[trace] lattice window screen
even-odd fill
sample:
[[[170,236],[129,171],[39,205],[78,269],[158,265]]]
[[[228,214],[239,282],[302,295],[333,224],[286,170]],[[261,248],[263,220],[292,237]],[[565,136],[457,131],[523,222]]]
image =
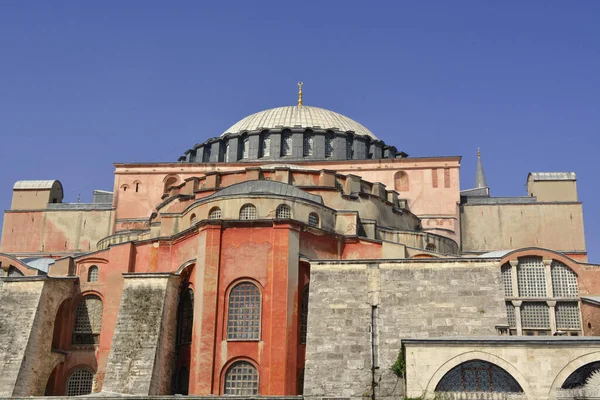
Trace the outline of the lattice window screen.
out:
[[[251,204],[245,204],[240,210],[240,219],[243,220],[252,220],[257,219],[257,210],[255,206]]]
[[[90,370],[86,369],[77,369],[70,375],[67,384],[67,396],[78,396],[87,395],[92,392],[93,380],[93,374]]]
[[[72,343],[75,344],[98,344],[101,327],[102,315],[102,302],[100,298],[94,295],[89,295],[84,297],[79,303],[76,309],[75,324],[73,332]]]
[[[307,285],[302,292],[301,307],[300,335],[300,344],[306,344],[307,334],[308,310],[309,298],[309,288]]]
[[[530,302],[523,302],[521,308],[521,321],[523,328],[550,328],[549,312],[549,308],[546,303]]]
[[[577,275],[572,270],[562,263],[553,260],[551,264],[551,274],[554,297],[578,297]]]
[[[240,361],[233,364],[226,373],[225,386],[225,395],[247,396],[258,395],[258,390],[259,378],[257,370],[251,363],[244,361]]]
[[[249,340],[256,340],[260,338],[261,300],[260,291],[254,284],[245,282],[237,285],[231,290],[229,297],[228,324],[227,330],[228,332],[228,339]]]
[[[291,209],[288,205],[282,204],[277,207],[276,212],[276,218],[279,219],[290,219],[291,217]]]
[[[511,264],[506,264],[501,267],[501,274],[505,293],[506,298],[507,297],[513,297],[512,273],[512,269],[510,265]]]
[[[546,276],[544,263],[540,257],[523,257],[518,259],[517,274],[519,295],[525,297],[546,297]]]
[[[318,214],[314,213],[310,213],[308,217],[308,224],[311,226],[319,227],[319,218]]]
[[[88,273],[88,282],[96,282],[98,281],[99,269],[97,266],[93,265],[89,268]]]
[[[209,219],[219,219],[222,217],[222,213],[220,208],[216,207],[215,207],[211,209],[209,213]]]
[[[303,152],[304,156],[309,156],[313,155],[314,141],[312,136],[306,136],[304,137],[303,148]]]
[[[566,303],[558,302],[555,307],[555,312],[557,329],[580,329],[580,316],[578,304],[573,302]]]
[[[509,302],[507,302],[506,305],[508,324],[510,328],[515,328],[516,326],[516,322],[515,307]]]

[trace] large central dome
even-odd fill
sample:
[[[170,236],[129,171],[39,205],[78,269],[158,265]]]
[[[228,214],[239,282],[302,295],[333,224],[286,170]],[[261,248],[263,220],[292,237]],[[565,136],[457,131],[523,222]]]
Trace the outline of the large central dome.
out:
[[[345,132],[352,131],[357,135],[366,135],[373,139],[377,139],[375,135],[368,129],[359,123],[343,115],[326,109],[310,106],[301,105],[299,106],[286,106],[265,110],[248,116],[239,121],[229,128],[222,134],[233,133],[237,133],[245,131],[254,131],[268,129],[294,128],[295,127],[321,129],[331,129]]]

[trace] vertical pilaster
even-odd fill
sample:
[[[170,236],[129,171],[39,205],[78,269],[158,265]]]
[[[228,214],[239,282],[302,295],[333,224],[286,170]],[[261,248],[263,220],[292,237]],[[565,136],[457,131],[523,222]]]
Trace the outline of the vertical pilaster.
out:
[[[517,335],[522,335],[521,311],[521,307],[522,301],[512,301],[512,303],[515,309],[515,313],[516,325]]]
[[[546,301],[547,304],[549,308],[549,313],[550,326],[552,334],[553,334],[557,331],[556,320],[556,316],[555,311],[556,301]]]
[[[514,260],[510,260],[509,263],[511,267],[511,276],[512,288],[513,296],[515,297],[519,297],[518,279],[517,274],[518,261],[519,260],[515,259]]]

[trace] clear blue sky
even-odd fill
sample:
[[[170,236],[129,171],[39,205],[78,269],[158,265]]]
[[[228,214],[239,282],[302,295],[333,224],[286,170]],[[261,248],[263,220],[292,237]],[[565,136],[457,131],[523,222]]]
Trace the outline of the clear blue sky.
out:
[[[413,156],[462,155],[461,188],[473,187],[477,147],[481,147],[487,179],[494,195],[524,195],[528,171],[576,171],[580,200],[584,201],[585,229],[591,262],[600,262],[600,196],[598,156],[600,148],[600,1],[432,1],[424,2],[278,1],[268,2],[184,1],[168,2],[138,1],[1,1],[0,6],[0,208],[9,209],[13,182],[23,179],[60,179],[66,189],[65,201],[90,200],[92,189],[113,189],[113,162],[172,161],[193,145],[217,135],[244,116],[266,108],[295,104],[297,80],[304,81],[305,103],[338,111],[366,125],[380,138]]]

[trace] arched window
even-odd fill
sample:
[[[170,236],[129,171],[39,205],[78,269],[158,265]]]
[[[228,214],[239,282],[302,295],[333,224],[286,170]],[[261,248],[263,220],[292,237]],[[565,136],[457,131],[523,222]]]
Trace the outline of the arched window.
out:
[[[266,157],[270,156],[270,144],[271,140],[270,138],[270,134],[267,133],[262,136],[261,152],[262,156],[262,157]]]
[[[333,143],[334,135],[331,133],[327,133],[325,137],[325,157],[330,158],[328,157],[332,157],[333,151]]]
[[[138,193],[140,191],[141,183],[139,182],[134,182],[135,184],[135,192]]]
[[[572,373],[569,376],[564,382],[561,387],[561,389],[582,389],[589,385],[591,390],[597,388],[600,384],[600,361],[594,361],[596,362],[589,363],[580,367]]]
[[[89,268],[88,273],[88,282],[97,282],[98,280],[99,269],[97,266],[93,265]]]
[[[308,313],[309,295],[309,287],[310,286],[306,285],[302,292],[301,304],[300,317],[300,344],[306,344],[307,332]]]
[[[282,134],[281,147],[281,156],[291,156],[292,154],[292,137],[291,133],[284,133]]]
[[[193,309],[194,295],[192,289],[188,289],[184,290],[180,299],[178,321],[178,334],[177,341],[179,345],[188,344],[192,342],[193,326]]]
[[[167,179],[164,184],[164,193],[168,193],[170,187],[176,185],[178,181],[178,178],[173,176]]]
[[[306,156],[311,156],[313,155],[313,151],[314,143],[313,135],[309,134],[305,134],[304,136],[303,147],[303,155]]]
[[[211,150],[211,146],[210,144],[204,146],[203,149],[202,161],[206,163],[206,162],[210,162]]]
[[[73,371],[69,377],[67,383],[66,396],[78,396],[87,395],[91,393],[93,384],[93,375],[92,371],[86,368],[80,368]]]
[[[224,393],[225,395],[248,396],[258,395],[259,379],[258,371],[256,369],[252,364],[246,361],[238,361],[231,365],[231,367],[226,371]]]
[[[240,210],[240,220],[253,220],[258,218],[257,214],[257,210],[255,206],[252,204],[245,204]]]
[[[213,207],[209,212],[209,219],[221,219],[222,217],[222,213],[220,208],[218,207]]]
[[[431,251],[435,252],[436,251],[436,247],[435,244],[431,243],[428,243],[425,248],[427,251]]]
[[[229,150],[230,148],[229,141],[227,141],[226,145],[225,143],[224,154],[224,162],[229,162],[230,160]]]
[[[75,321],[72,338],[72,345],[89,345],[98,344],[101,329],[102,313],[102,301],[98,296],[92,295],[87,295],[81,300],[77,306],[75,316]]]
[[[196,214],[193,213],[190,217],[190,224],[191,226],[195,225],[197,221],[197,217]]]
[[[569,268],[564,264],[555,260],[553,260],[551,264],[551,273],[553,292],[554,297],[578,297],[577,275]]]
[[[285,204],[282,204],[277,207],[276,212],[276,218],[279,219],[290,219],[291,217],[291,207]]]
[[[257,286],[248,282],[243,282],[236,285],[231,291],[229,295],[228,310],[228,315],[227,338],[231,340],[256,340],[260,339],[261,305],[261,297],[260,292]]]
[[[348,136],[346,139],[346,159],[352,159],[353,157],[353,140],[352,136],[348,135]]]
[[[317,213],[313,212],[311,212],[308,217],[308,224],[311,226],[318,227],[319,225],[319,216]]]
[[[249,139],[247,136],[243,136],[241,140],[241,159],[248,159],[249,157]]]
[[[394,180],[395,190],[399,192],[408,192],[409,190],[409,179],[408,174],[404,171],[397,171],[394,176]]]
[[[524,392],[518,383],[508,372],[494,364],[481,360],[472,360],[463,363],[455,367],[445,374],[436,387],[435,392],[489,392],[520,393]]]

